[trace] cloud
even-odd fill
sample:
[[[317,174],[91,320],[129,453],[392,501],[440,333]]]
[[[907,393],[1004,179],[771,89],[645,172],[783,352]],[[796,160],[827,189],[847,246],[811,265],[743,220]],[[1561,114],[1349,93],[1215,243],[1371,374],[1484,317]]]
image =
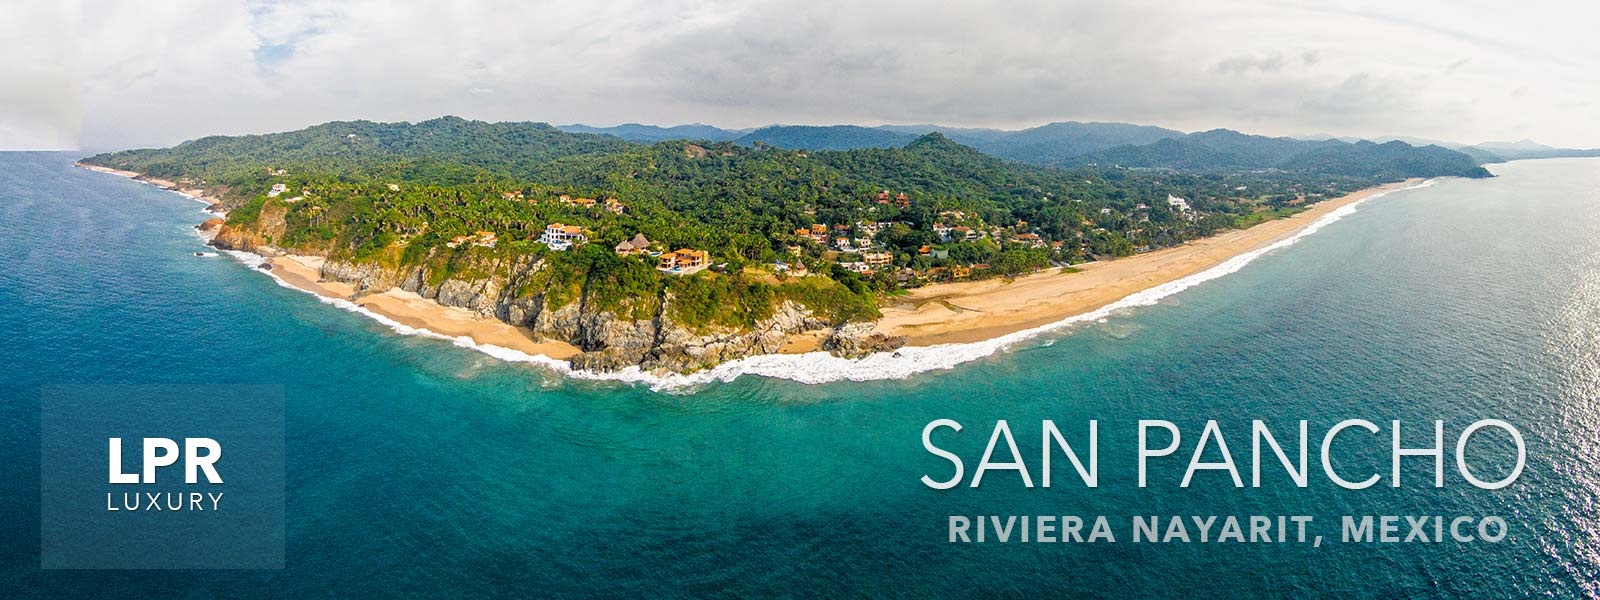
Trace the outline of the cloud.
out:
[[[1283,66],[1284,61],[1281,55],[1274,54],[1266,58],[1255,58],[1246,56],[1232,57],[1223,60],[1216,65],[1215,70],[1220,73],[1234,75],[1255,71],[1270,73],[1279,71]]]
[[[0,134],[0,149],[31,150],[55,150],[76,148],[81,114],[81,99],[78,88],[79,74],[79,59],[74,41],[77,37],[78,9],[70,3],[25,3],[8,9],[6,17],[0,23],[0,65]]]
[[[1571,99],[1599,96],[1600,43],[1584,31],[1595,9],[1531,1],[1522,11],[1506,12],[1491,4],[1353,2],[1330,8],[1313,3],[1230,0],[1196,3],[1035,0],[989,3],[730,0],[626,0],[598,3],[492,0],[453,2],[333,0],[118,2],[91,0],[82,11],[82,30],[29,31],[28,44],[54,46],[56,58],[37,62],[6,51],[0,124],[43,131],[27,136],[81,141],[91,147],[167,144],[207,134],[285,130],[334,119],[418,120],[449,113],[480,119],[564,122],[707,122],[720,125],[938,122],[955,125],[1018,127],[1065,119],[1143,122],[1194,130],[1225,126],[1271,134],[1317,131],[1359,135],[1401,134],[1460,140],[1534,137],[1555,143],[1600,145],[1600,125]],[[1505,114],[1537,115],[1511,121]]]

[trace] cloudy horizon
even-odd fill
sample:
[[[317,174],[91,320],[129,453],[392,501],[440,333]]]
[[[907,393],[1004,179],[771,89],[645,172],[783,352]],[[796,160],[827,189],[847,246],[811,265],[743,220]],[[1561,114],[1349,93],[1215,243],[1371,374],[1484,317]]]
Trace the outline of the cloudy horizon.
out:
[[[1488,2],[1345,3],[1224,1],[1199,3],[983,2],[929,8],[913,2],[835,2],[631,1],[588,4],[489,0],[432,4],[350,0],[22,3],[0,29],[9,50],[0,63],[8,84],[0,94],[0,149],[113,148],[172,144],[204,135],[285,131],[334,120],[418,121],[441,116],[605,126],[631,122],[666,126],[699,122],[733,129],[775,124],[920,124],[1017,129],[1058,121],[1118,121],[1193,131],[1224,127],[1264,135],[1402,136],[1467,143],[1529,139],[1562,147],[1600,147],[1600,43],[1587,33],[1597,9],[1532,0],[1512,11]]]

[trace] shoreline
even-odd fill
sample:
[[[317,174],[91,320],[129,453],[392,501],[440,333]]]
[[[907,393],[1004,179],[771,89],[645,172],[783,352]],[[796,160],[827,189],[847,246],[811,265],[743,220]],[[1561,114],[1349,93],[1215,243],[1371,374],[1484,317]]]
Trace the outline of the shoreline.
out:
[[[468,337],[474,344],[486,344],[527,354],[565,361],[582,352],[579,348],[562,341],[535,339],[520,329],[491,317],[485,317],[463,308],[445,306],[411,292],[394,289],[353,299],[354,288],[346,283],[320,280],[320,271],[324,257],[294,255],[281,255],[264,259],[278,279],[297,289],[326,298],[346,301],[408,327],[450,338]]]
[[[222,200],[207,195],[204,190],[193,188],[185,188],[177,183],[169,180],[149,177],[136,172],[85,164],[75,161],[72,166],[97,172],[110,174],[131,179],[138,182],[150,185],[185,196],[197,201],[205,203],[210,207],[215,207],[222,204]],[[220,209],[207,211],[220,216],[226,216]]]
[[[289,287],[315,295],[322,299],[347,302],[405,327],[439,337],[452,339],[467,338],[474,345],[486,345],[564,362],[582,351],[576,347],[558,340],[537,340],[515,327],[490,317],[484,317],[466,309],[444,306],[413,293],[395,289],[354,299],[354,289],[349,284],[321,280],[320,272],[324,257],[284,254],[275,256],[259,256],[264,263],[270,265],[270,276]],[[146,177],[136,172],[75,163],[78,167],[128,178],[174,192],[212,206],[220,204],[220,200],[205,195],[202,190],[184,188],[169,180]],[[219,211],[207,210],[208,214],[225,215]],[[208,247],[211,239],[204,237]]]
[[[1168,295],[1237,270],[1260,255],[1290,243],[1347,213],[1357,203],[1394,191],[1427,185],[1431,180],[1413,179],[1365,189],[1318,203],[1294,215],[1144,254],[1075,266],[1079,272],[1065,273],[1055,268],[1015,278],[937,284],[914,289],[885,306],[877,326],[882,333],[908,336],[908,345],[893,353],[877,353],[861,359],[844,359],[819,350],[822,337],[815,333],[791,335],[777,354],[754,355],[690,374],[645,372],[636,366],[609,373],[574,370],[568,361],[582,350],[563,341],[538,339],[519,328],[463,308],[448,307],[399,288],[351,299],[353,288],[345,283],[320,280],[322,257],[281,254],[270,256],[228,251],[247,264],[257,261],[272,266],[265,274],[283,286],[314,295],[318,300],[377,319],[403,335],[423,335],[447,340],[510,362],[535,363],[572,378],[644,383],[657,390],[672,390],[754,374],[810,383],[895,379],[975,360],[1032,337],[1078,323],[1102,319],[1116,309],[1151,304]],[[79,167],[135,179],[212,205],[216,202],[195,190],[184,190],[171,181],[146,178],[137,173],[87,165]]]
[[[878,327],[887,334],[908,336],[908,347],[981,342],[1039,327],[1100,309],[1130,296],[1204,272],[1248,252],[1271,245],[1295,235],[1336,210],[1382,194],[1418,184],[1422,179],[1410,179],[1365,189],[1319,203],[1288,217],[1267,221],[1247,229],[1232,230],[1177,246],[1113,260],[1076,265],[1077,272],[1065,273],[1056,267],[1006,281],[1001,279],[937,284],[914,289],[882,309]]]

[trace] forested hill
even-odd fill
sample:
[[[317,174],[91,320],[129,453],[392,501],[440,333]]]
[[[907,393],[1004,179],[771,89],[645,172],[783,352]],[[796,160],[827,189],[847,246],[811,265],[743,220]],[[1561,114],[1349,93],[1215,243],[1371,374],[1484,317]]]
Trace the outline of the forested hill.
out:
[[[256,135],[203,137],[166,149],[121,151],[92,157],[89,161],[136,164],[140,173],[165,178],[201,174],[219,181],[258,171],[264,164],[295,165],[321,172],[344,173],[422,180],[439,183],[466,182],[486,174],[515,175],[560,158],[585,155],[599,156],[637,149],[638,145],[605,135],[567,133],[544,123],[471,121],[456,117],[443,117],[413,124],[363,121],[332,122],[290,132]]]
[[[1360,177],[1396,178],[1447,175],[1470,177],[1490,177],[1472,156],[1438,146],[1415,147],[1397,140],[1379,144],[1368,141],[1349,143],[1337,140],[1308,141],[1284,137],[1275,138],[1244,134],[1224,128],[1159,141],[1145,145],[1126,145],[1055,162],[1060,165],[1098,164],[1142,168],[1163,168],[1185,170],[1248,170],[1268,169]]]
[[[788,149],[805,150],[846,150],[864,148],[893,148],[903,146],[916,139],[917,135],[896,132],[883,129],[846,125],[832,126],[772,126],[758,129],[740,137],[736,141],[744,146],[760,143]]]
[[[673,140],[646,145],[607,135],[565,132],[541,123],[487,123],[448,117],[417,123],[335,122],[286,133],[197,139],[172,148],[124,151],[87,157],[82,163],[134,171],[221,198],[228,217],[213,229],[220,248],[327,256],[323,275],[379,291],[402,284],[452,305],[463,305],[581,347],[585,365],[700,367],[748,353],[774,351],[779,339],[759,332],[835,327],[830,342],[850,355],[882,340],[852,324],[874,320],[882,294],[935,282],[1013,276],[1049,267],[1145,252],[1291,214],[1316,202],[1429,168],[1415,165],[1348,176],[1341,157],[1304,153],[1297,158],[1334,169],[1172,171],[1097,165],[1045,168],[996,158],[934,131],[896,147],[795,151],[767,144]],[[664,348],[652,328],[666,324],[719,345],[729,330],[757,336],[715,353]]]
[[[167,149],[123,151],[86,158],[83,162],[220,187],[236,203],[259,199],[274,183],[360,195],[372,185],[394,183],[404,191],[381,196],[406,196],[421,188],[454,198],[497,197],[502,192],[543,199],[563,195],[618,198],[629,206],[625,218],[652,238],[675,244],[714,247],[739,260],[769,260],[797,241],[794,230],[817,224],[849,226],[854,240],[858,223],[903,221],[912,229],[889,246],[903,252],[950,242],[948,234],[930,233],[935,220],[984,228],[977,238],[1003,242],[1010,234],[1034,233],[1064,249],[1056,259],[1069,262],[1093,255],[1121,255],[1141,247],[1158,247],[1205,235],[1266,210],[1288,209],[1296,198],[1309,200],[1403,177],[1463,174],[1469,165],[1426,149],[1420,156],[1409,146],[1310,142],[1215,132],[1116,150],[1136,156],[1170,147],[1179,152],[1120,164],[1193,168],[1196,174],[1130,170],[1114,166],[1039,167],[998,159],[936,132],[913,138],[901,147],[808,151],[720,142],[672,140],[644,146],[607,135],[568,133],[542,123],[489,123],[446,117],[417,123],[333,122],[287,133],[202,138]],[[355,248],[382,242],[343,226],[325,227],[318,233],[339,246]],[[1185,215],[1167,206],[1168,194],[1189,199],[1195,211]],[[998,243],[969,256],[982,263],[1000,249]],[[1285,172],[1228,169],[1228,164],[1257,169],[1266,163]],[[890,203],[878,195],[886,189],[905,199]],[[1006,232],[995,226],[1020,222],[1028,225]],[[574,214],[566,218],[581,224],[594,219]],[[936,213],[953,211],[968,216],[940,218]]]
[[[1182,132],[1159,127],[1116,123],[1090,122],[1058,122],[996,136],[967,138],[959,133],[952,134],[953,139],[998,157],[1041,165],[1055,164],[1065,159],[1123,145],[1143,145],[1166,139],[1184,136]]]

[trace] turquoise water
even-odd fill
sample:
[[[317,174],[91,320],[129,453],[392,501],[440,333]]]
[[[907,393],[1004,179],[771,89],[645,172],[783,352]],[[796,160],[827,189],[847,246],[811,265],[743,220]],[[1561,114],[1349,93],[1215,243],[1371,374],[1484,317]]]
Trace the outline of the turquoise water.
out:
[[[1500,164],[1492,181],[1451,180],[1363,204],[1358,212],[1235,273],[1142,308],[949,370],[893,381],[809,385],[752,376],[675,395],[614,383],[571,381],[434,340],[399,336],[365,317],[334,309],[225,258],[194,258],[200,203],[127,180],[71,168],[67,154],[0,154],[0,443],[10,468],[0,500],[0,596],[48,597],[116,592],[123,597],[489,596],[647,595],[926,596],[1041,593],[1112,597],[1346,595],[1377,597],[1593,597],[1600,589],[1600,160],[1554,160]],[[282,571],[45,571],[38,569],[39,386],[62,383],[199,383],[283,383],[287,392],[288,566]],[[1466,487],[1450,468],[1444,489],[1428,488],[1420,460],[1407,463],[1405,488],[1336,489],[1313,464],[1310,487],[1295,488],[1269,463],[1262,489],[1237,489],[1220,473],[1200,473],[1189,489],[1174,484],[1206,418],[1220,421],[1248,481],[1249,420],[1266,419],[1285,438],[1300,418],[1311,421],[1313,436],[1346,418],[1447,422],[1449,440],[1474,419],[1501,418],[1516,424],[1528,441],[1528,465],[1516,485],[1495,492]],[[1130,515],[1315,515],[1322,534],[1336,538],[1339,514],[1501,515],[1511,533],[1499,544],[1132,544],[1125,536]],[[1052,489],[1024,488],[1013,473],[990,472],[979,489],[929,490],[918,478],[948,476],[949,464],[922,449],[921,429],[941,417],[968,427],[939,439],[966,459],[969,477],[995,420],[1010,421],[1036,478],[1040,419],[1054,419],[1077,446],[1088,418],[1100,421],[1101,486],[1086,490],[1059,464]],[[949,544],[948,515],[1108,515],[1120,539],[1110,544]],[[1172,420],[1185,428],[1179,457],[1158,464],[1148,489],[1134,482],[1135,423],[1142,418]],[[1353,438],[1336,459],[1354,473],[1388,470],[1387,456]],[[1479,447],[1487,473],[1504,445],[1487,436]]]

